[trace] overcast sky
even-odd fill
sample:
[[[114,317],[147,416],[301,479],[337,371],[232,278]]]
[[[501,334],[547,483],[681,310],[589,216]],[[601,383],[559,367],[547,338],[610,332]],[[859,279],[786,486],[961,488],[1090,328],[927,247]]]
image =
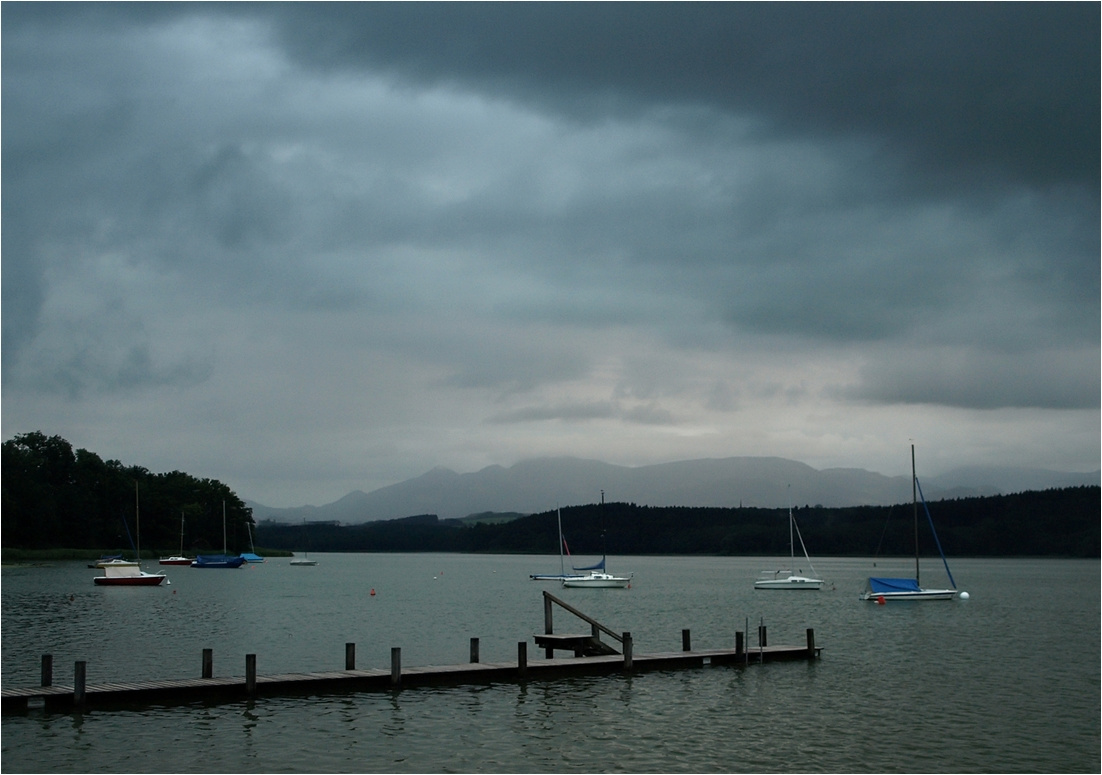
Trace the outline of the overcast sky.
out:
[[[895,475],[909,472],[909,443],[917,444],[920,470],[932,475],[960,465],[1010,465],[1086,471],[1100,466],[1100,4],[555,4],[4,5],[2,13],[2,438],[37,429],[123,463],[223,480],[241,496],[273,506],[321,504],[417,476],[439,465],[465,473],[534,457],[569,455],[629,466],[698,458],[766,455]]]

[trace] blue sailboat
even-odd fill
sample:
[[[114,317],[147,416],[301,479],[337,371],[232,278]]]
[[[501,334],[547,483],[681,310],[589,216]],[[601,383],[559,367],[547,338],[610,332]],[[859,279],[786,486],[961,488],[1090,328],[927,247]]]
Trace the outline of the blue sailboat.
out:
[[[883,604],[890,601],[952,600],[957,596],[958,591],[939,540],[923,495],[922,502],[932,533],[951,585],[951,589],[924,588],[920,585],[918,533],[918,498],[923,494],[915,472],[914,445],[911,445],[912,469],[912,496],[914,517],[915,569],[914,578],[904,577],[869,577],[866,589],[861,596],[862,600]],[[962,599],[967,599],[967,593],[961,593]]]
[[[246,562],[245,558],[241,556],[231,556],[226,553],[226,526],[225,503],[223,500],[223,553],[220,555],[197,555],[196,560],[190,564],[192,568],[218,569],[239,568]]]

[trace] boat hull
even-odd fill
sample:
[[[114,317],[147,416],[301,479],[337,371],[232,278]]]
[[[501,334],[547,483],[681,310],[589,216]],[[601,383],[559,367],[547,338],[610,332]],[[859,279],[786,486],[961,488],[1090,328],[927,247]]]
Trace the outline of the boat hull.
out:
[[[113,577],[98,577],[94,578],[94,584],[102,586],[155,586],[161,584],[167,577],[163,574],[150,574],[142,573],[142,575]]]
[[[616,577],[609,574],[598,574],[596,573],[582,578],[572,579],[563,579],[562,586],[568,588],[626,588],[630,586],[631,577]]]
[[[315,566],[319,563],[315,560],[305,559],[294,559],[290,561],[290,565],[295,566]]]
[[[204,569],[232,569],[239,568],[245,563],[244,559],[240,557],[217,560],[203,560],[198,558],[190,564],[190,567]]]
[[[820,590],[824,584],[823,580],[805,577],[791,576],[792,577],[773,579],[760,579],[755,582],[754,589],[769,590],[781,589],[788,590]]]
[[[180,557],[167,557],[165,558],[160,558],[158,564],[162,566],[186,566],[190,565],[195,561],[194,558]]]
[[[958,590],[946,589],[922,589],[917,591],[879,592],[866,592],[862,594],[860,599],[871,602],[910,601],[945,600],[951,600],[955,598]]]

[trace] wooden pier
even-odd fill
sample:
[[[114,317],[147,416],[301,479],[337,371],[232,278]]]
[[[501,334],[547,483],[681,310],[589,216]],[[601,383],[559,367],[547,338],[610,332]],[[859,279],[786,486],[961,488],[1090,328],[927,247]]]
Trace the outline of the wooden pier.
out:
[[[26,712],[31,707],[64,712],[87,708],[132,707],[136,705],[169,705],[193,702],[229,702],[266,696],[323,695],[370,691],[398,690],[409,687],[551,680],[566,676],[699,668],[714,666],[743,666],[783,660],[818,660],[822,649],[815,645],[814,632],[808,628],[806,646],[767,646],[765,628],[758,627],[759,645],[749,648],[743,632],[736,633],[735,649],[692,650],[689,630],[682,630],[682,651],[635,654],[630,633],[616,633],[544,591],[545,633],[533,636],[537,646],[545,650],[545,659],[528,662],[526,641],[518,642],[516,661],[480,663],[478,638],[471,638],[471,661],[464,665],[401,667],[401,649],[392,647],[390,669],[355,669],[355,644],[346,643],[345,670],[257,675],[255,654],[246,654],[245,677],[213,677],[211,650],[203,650],[202,677],[152,681],[85,684],[86,662],[75,662],[73,685],[52,685],[53,661],[49,654],[42,657],[42,687],[0,689],[3,714]],[[556,634],[551,631],[551,603],[557,604],[592,625],[589,633]],[[599,639],[602,632],[620,645],[620,651]],[[554,650],[567,650],[576,656],[561,658],[553,657]]]

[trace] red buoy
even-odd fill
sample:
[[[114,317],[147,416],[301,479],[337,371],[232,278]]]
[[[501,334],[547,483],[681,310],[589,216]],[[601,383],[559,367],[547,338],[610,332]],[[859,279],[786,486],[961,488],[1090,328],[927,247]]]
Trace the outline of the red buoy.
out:
[[[370,595],[373,596],[377,595],[376,594],[375,590],[373,587],[370,591]]]
[[[882,605],[886,604],[886,600],[884,596],[882,595],[877,597],[877,604]]]

